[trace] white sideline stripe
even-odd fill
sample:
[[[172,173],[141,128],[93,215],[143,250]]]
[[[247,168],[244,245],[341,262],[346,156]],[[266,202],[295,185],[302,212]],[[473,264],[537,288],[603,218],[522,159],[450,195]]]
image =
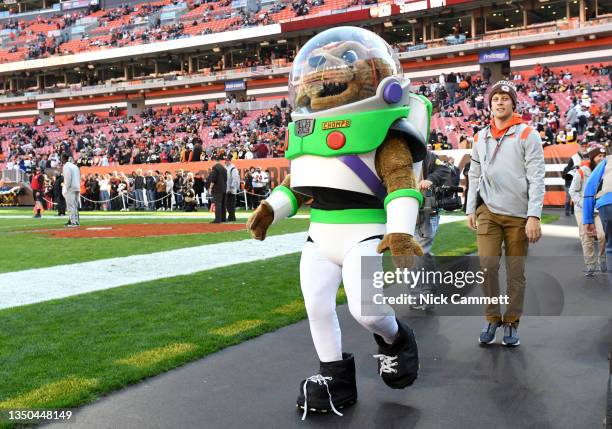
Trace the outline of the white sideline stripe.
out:
[[[71,264],[0,274],[0,309],[4,309],[56,299],[148,281],[189,274],[236,264],[251,262],[284,255],[301,251],[307,238],[307,232],[269,236],[265,241],[245,240],[220,243],[141,255],[104,259],[81,263]],[[441,216],[440,224],[455,222],[465,220],[465,216]],[[189,264],[173,264],[172,261],[189,261]],[[168,261],[168,264],[159,264],[160,260]]]
[[[98,260],[89,262],[65,265],[0,274],[0,309],[4,309],[14,307],[137,283],[182,275],[187,275],[206,270],[280,256],[301,251],[307,238],[307,232],[302,232],[268,237],[265,241],[247,240],[221,243],[148,254]],[[168,261],[164,264],[160,264],[159,260]]]

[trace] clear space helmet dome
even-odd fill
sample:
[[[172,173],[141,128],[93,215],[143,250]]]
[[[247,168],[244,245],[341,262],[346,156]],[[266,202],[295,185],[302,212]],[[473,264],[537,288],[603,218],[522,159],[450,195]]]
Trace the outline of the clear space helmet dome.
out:
[[[289,98],[295,112],[303,114],[321,111],[366,99],[375,95],[379,82],[389,76],[399,75],[401,69],[397,55],[381,37],[370,31],[356,27],[338,27],[322,32],[311,39],[299,50],[289,77]]]

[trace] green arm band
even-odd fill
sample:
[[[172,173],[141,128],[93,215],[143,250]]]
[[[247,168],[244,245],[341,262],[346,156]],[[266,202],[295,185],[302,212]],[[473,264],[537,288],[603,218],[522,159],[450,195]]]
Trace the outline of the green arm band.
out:
[[[289,199],[291,203],[292,207],[292,212],[289,216],[289,217],[293,216],[297,213],[299,205],[296,197],[292,191],[287,187],[282,185],[278,185],[280,186],[275,187],[273,191],[274,192],[281,192],[285,194]]]
[[[414,189],[399,189],[394,191],[387,195],[384,201],[384,208],[386,209],[389,202],[397,198],[404,197],[410,197],[418,199],[420,208],[423,204],[423,196],[418,190]]]

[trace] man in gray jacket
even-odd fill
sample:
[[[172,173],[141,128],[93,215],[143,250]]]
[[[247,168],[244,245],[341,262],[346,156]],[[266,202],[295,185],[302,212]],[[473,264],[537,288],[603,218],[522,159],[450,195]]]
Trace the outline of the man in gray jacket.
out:
[[[545,162],[541,140],[537,131],[522,123],[521,117],[515,113],[517,102],[516,90],[511,82],[501,81],[492,86],[489,97],[492,115],[491,123],[475,136],[472,152],[472,161],[469,173],[469,188],[477,191],[468,193],[467,211],[468,227],[477,230],[478,253],[485,276],[483,287],[486,296],[490,298],[499,296],[499,265],[503,243],[505,248],[507,275],[507,292],[509,303],[502,318],[499,304],[486,305],[486,322],[479,338],[480,344],[492,344],[495,340],[496,330],[504,324],[503,345],[516,346],[520,344],[517,330],[523,307],[525,285],[524,266],[528,245],[537,242],[541,236],[540,218],[543,205],[545,189]]]
[[[76,227],[80,226],[79,213],[80,183],[80,171],[78,166],[69,161],[69,156],[65,152],[61,157],[63,168],[62,174],[64,178],[62,193],[66,201],[67,209],[69,213],[69,221],[64,225],[68,227]]]

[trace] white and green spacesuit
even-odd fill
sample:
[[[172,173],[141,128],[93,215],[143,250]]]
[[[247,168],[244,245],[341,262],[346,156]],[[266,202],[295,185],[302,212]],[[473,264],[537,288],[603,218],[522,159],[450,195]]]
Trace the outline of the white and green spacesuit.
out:
[[[288,128],[288,145],[285,156],[290,160],[290,186],[277,186],[265,202],[273,211],[274,223],[295,214],[298,209],[298,197],[305,199],[312,198],[309,236],[301,256],[300,279],[314,344],[321,364],[321,372],[333,378],[325,385],[331,392],[328,399],[327,390],[316,390],[321,381],[316,375],[304,381],[298,403],[301,407],[318,411],[335,410],[339,403],[348,405],[350,401],[334,394],[333,371],[324,366],[348,361],[342,350],[341,333],[335,308],[338,286],[343,282],[350,312],[357,321],[377,337],[377,343],[391,347],[403,331],[390,308],[378,315],[364,315],[362,309],[368,298],[362,295],[362,279],[370,278],[373,273],[365,272],[382,268],[382,258],[377,249],[384,237],[391,236],[412,238],[422,197],[417,189],[401,188],[387,192],[385,177],[380,177],[381,165],[385,167],[395,161],[381,159],[380,149],[392,139],[402,141],[401,150],[409,156],[415,179],[419,178],[421,162],[425,155],[432,104],[424,97],[409,92],[410,80],[404,79],[396,55],[380,37],[366,30],[353,27],[339,27],[318,34],[298,52],[290,78],[290,101],[294,108],[293,121]],[[363,256],[380,257],[380,263],[362,265]],[[390,378],[394,376],[388,361],[390,355],[380,359]],[[344,392],[341,377],[336,374],[337,391]],[[344,99],[345,104],[323,109],[333,103]],[[411,365],[417,360],[415,342]]]

